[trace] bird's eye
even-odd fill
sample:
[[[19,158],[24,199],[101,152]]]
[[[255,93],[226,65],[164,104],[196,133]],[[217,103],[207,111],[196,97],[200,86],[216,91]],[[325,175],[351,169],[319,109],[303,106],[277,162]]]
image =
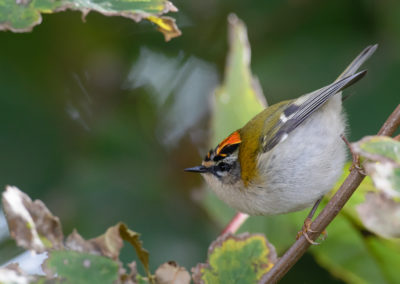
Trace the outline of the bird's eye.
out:
[[[229,171],[231,168],[232,167],[228,164],[224,162],[222,162],[218,164],[218,167],[220,171]]]

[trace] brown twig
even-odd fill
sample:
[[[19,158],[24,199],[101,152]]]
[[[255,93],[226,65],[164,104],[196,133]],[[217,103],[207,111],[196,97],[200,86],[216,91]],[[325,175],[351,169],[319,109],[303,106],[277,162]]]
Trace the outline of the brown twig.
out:
[[[365,177],[359,173],[357,169],[353,168],[349,175],[335,194],[311,225],[309,234],[307,235],[313,240],[315,240],[337,215]],[[271,270],[261,279],[260,283],[275,283],[279,281],[301,257],[306,251],[310,245],[304,236],[301,236],[286,252],[277,262]],[[400,125],[400,104],[399,104],[380,129],[377,135],[382,135],[391,136]]]

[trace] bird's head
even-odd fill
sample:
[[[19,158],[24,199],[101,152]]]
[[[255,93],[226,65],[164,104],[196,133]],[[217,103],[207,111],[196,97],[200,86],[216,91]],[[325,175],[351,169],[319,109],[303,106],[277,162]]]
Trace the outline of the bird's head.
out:
[[[218,183],[229,184],[236,183],[240,177],[240,166],[238,162],[239,146],[240,148],[241,139],[239,131],[235,131],[221,142],[215,149],[211,149],[207,154],[204,159],[201,165],[194,167],[185,169],[185,171],[190,172],[201,173],[209,183]]]

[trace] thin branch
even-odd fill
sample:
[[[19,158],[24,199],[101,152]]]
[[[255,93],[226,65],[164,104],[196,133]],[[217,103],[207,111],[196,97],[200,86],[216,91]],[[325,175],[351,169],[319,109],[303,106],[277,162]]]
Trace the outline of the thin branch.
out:
[[[307,235],[314,241],[338,214],[348,200],[360,184],[364,178],[364,176],[360,174],[356,168],[353,168],[349,175],[335,194],[311,225],[311,232]],[[286,252],[277,262],[269,272],[261,279],[260,283],[275,283],[279,281],[303,255],[311,244],[306,239],[303,234]],[[400,125],[400,103],[383,125],[378,134],[379,135],[392,136]]]
[[[400,103],[393,112],[385,122],[381,128],[378,133],[378,135],[389,136],[393,135],[396,130],[400,127],[400,121],[399,117],[400,109]]]

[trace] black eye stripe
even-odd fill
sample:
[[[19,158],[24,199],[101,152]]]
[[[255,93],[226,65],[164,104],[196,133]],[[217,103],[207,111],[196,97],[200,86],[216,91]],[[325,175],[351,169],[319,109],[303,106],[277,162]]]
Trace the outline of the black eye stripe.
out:
[[[225,146],[219,153],[221,156],[221,154],[226,155],[231,154],[238,148],[239,144],[238,142],[237,144],[233,144]]]
[[[225,157],[218,155],[219,156],[215,156],[213,159],[213,161],[217,161],[216,162],[221,160],[225,158]]]

